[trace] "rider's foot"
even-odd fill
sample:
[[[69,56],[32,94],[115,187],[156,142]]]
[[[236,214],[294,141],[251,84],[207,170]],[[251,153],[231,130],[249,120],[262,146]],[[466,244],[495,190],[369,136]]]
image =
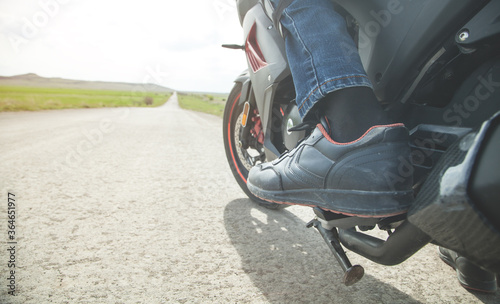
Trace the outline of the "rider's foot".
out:
[[[439,257],[446,263],[456,270],[459,283],[465,288],[469,290],[490,293],[494,293],[497,289],[496,275],[477,266],[467,259],[459,255],[455,252],[451,250],[439,247]]]
[[[279,203],[315,206],[338,213],[364,217],[384,217],[405,213],[413,200],[412,181],[412,172],[409,160],[410,152],[408,130],[401,124],[374,126],[358,139],[348,143],[338,143],[331,139],[328,120],[322,119],[310,136],[291,151],[284,154],[275,161],[255,166],[249,173],[247,186],[254,195],[268,201]]]

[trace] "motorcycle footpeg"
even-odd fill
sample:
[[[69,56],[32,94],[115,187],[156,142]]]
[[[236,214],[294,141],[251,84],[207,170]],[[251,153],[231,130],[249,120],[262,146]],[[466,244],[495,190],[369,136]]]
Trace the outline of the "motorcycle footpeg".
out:
[[[312,227],[316,228],[323,238],[332,252],[344,272],[343,282],[346,286],[350,286],[356,283],[361,280],[364,275],[364,268],[359,265],[352,265],[342,247],[339,241],[338,233],[336,228],[329,230],[324,228],[319,220],[315,219],[307,224],[308,229]]]

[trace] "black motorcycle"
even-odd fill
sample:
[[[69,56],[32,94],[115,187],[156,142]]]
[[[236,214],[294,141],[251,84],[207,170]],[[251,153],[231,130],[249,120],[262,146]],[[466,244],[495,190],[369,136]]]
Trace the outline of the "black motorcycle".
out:
[[[308,225],[318,230],[345,272],[344,283],[349,286],[362,278],[364,271],[360,265],[352,266],[344,251],[344,247],[382,265],[395,265],[401,263],[430,242],[457,252],[481,267],[495,273],[500,272],[500,0],[431,1],[427,0],[335,0],[336,10],[344,16],[350,33],[357,44],[364,67],[373,84],[376,96],[394,121],[403,122],[410,129],[411,163],[402,161],[399,174],[393,180],[413,174],[415,201],[406,215],[386,218],[364,218],[341,215],[314,208],[316,216]],[[293,132],[289,130],[301,122],[295,101],[295,91],[285,52],[284,31],[269,0],[237,0],[238,13],[244,32],[244,45],[225,45],[225,47],[245,50],[249,69],[236,79],[225,108],[223,132],[226,155],[236,181],[251,199],[267,208],[278,209],[287,206],[264,201],[251,194],[245,184],[251,166],[276,159],[283,152],[294,148],[308,131]],[[376,228],[389,232],[387,239],[375,238],[363,232]]]

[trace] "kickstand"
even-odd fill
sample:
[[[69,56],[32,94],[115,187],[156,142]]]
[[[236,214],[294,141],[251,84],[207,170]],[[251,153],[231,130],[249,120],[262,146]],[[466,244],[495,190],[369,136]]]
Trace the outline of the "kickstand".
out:
[[[337,230],[335,227],[330,230],[324,228],[319,220],[313,219],[307,224],[307,228],[313,227],[317,229],[325,241],[340,265],[344,272],[343,282],[346,286],[350,286],[358,282],[363,277],[364,273],[364,268],[359,265],[352,266],[339,241],[339,238]]]

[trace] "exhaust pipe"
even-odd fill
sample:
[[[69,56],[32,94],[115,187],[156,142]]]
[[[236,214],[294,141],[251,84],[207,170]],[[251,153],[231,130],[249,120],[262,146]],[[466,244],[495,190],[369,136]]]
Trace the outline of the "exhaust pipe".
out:
[[[403,262],[430,242],[431,238],[426,234],[408,221],[404,221],[385,241],[359,232],[354,229],[344,230],[339,228],[339,237],[341,242],[345,247],[362,256],[382,265],[391,266],[399,264]]]

